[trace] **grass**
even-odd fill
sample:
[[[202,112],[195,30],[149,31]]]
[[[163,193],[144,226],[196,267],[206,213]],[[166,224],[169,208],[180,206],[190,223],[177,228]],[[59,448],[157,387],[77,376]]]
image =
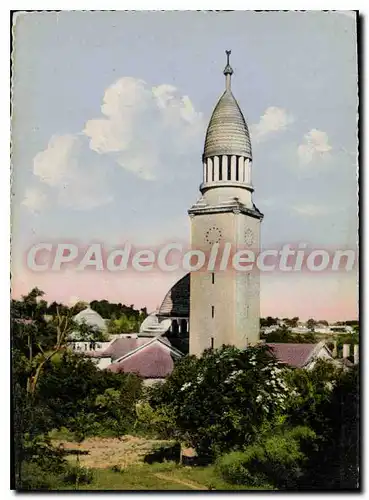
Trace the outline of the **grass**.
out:
[[[179,465],[173,462],[167,462],[160,464],[151,464],[133,465],[125,468],[118,472],[111,469],[93,469],[94,479],[91,484],[81,485],[79,490],[97,490],[101,491],[118,490],[136,491],[141,490],[161,491],[166,490],[188,491],[192,490],[208,490],[210,489],[227,491],[230,490],[247,490],[264,489],[258,488],[232,485],[224,481],[216,475],[213,466],[201,467],[187,467]],[[65,490],[74,490],[74,486],[67,486]]]
[[[235,485],[226,482],[216,473],[213,465],[202,467],[191,467],[180,465],[173,461],[167,461],[160,463],[145,463],[144,460],[147,455],[155,451],[158,447],[173,445],[173,442],[156,440],[133,436],[123,436],[120,440],[115,438],[89,438],[79,444],[73,443],[69,434],[63,428],[62,432],[53,434],[55,446],[62,444],[66,453],[66,457],[71,464],[75,464],[77,459],[75,451],[84,452],[79,457],[79,464],[93,472],[93,481],[89,484],[80,485],[78,490],[112,491],[134,491],[147,490],[151,491],[212,490],[224,491],[235,490],[251,490],[255,489],[264,490],[270,488],[259,488]],[[62,490],[76,490],[72,484],[56,488]],[[59,441],[60,437],[65,440]]]

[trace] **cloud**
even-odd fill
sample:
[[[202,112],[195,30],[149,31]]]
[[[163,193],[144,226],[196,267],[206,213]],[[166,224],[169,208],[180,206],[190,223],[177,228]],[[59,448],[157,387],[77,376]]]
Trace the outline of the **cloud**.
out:
[[[59,204],[65,207],[70,207],[81,210],[87,210],[103,205],[112,201],[112,197],[109,192],[103,171],[92,163],[82,161],[83,144],[80,137],[70,134],[65,135],[55,136],[51,138],[47,147],[44,151],[39,152],[34,158],[33,167],[33,173],[39,179],[41,183],[45,184],[52,189]]]
[[[31,212],[38,213],[42,211],[46,207],[48,199],[46,194],[39,188],[35,187],[31,187],[26,189],[24,198],[22,202],[22,205],[26,206]]]
[[[291,124],[294,120],[293,116],[289,114],[285,109],[276,107],[268,107],[264,113],[261,117],[259,123],[251,125],[250,130],[253,142],[257,143],[262,141],[266,139],[271,134],[276,132],[285,130],[289,124]]]
[[[328,136],[326,132],[315,129],[311,129],[304,137],[304,142],[298,146],[297,151],[298,156],[301,163],[306,165],[310,163],[318,157],[323,158],[327,158],[332,148],[329,143]]]
[[[184,153],[201,139],[205,126],[202,114],[195,111],[194,107],[189,97],[181,95],[177,88],[167,84],[151,87],[142,80],[124,76],[108,88],[105,92],[101,109],[103,117],[89,120],[86,123],[83,132],[89,139],[90,148],[97,153],[110,155],[120,166],[144,180],[152,180],[162,177],[165,169],[178,163]]]
[[[142,80],[124,76],[106,89],[101,108],[102,117],[87,120],[83,131],[78,134],[54,135],[50,140],[46,149],[36,154],[33,161],[33,172],[40,182],[52,190],[55,199],[60,205],[80,210],[88,210],[108,203],[113,200],[107,179],[107,171],[101,168],[103,155],[137,177],[147,181],[165,177],[166,179],[185,171],[186,163],[193,160],[188,156],[189,151],[196,151],[202,139],[205,126],[202,114],[196,111],[189,97],[181,94],[176,87],[167,84],[151,87]],[[36,201],[37,195],[30,191],[22,204],[33,210],[35,206],[41,207],[41,197]]]

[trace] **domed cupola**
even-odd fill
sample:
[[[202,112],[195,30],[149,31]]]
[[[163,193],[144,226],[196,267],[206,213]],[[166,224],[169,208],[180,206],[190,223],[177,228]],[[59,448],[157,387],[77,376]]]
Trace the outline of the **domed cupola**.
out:
[[[204,174],[204,181],[203,188],[210,187],[209,184],[218,183],[232,183],[243,184],[242,187],[251,186],[251,173],[252,151],[249,131],[245,120],[241,110],[231,90],[231,78],[233,70],[229,62],[229,57],[232,51],[226,51],[227,57],[227,63],[223,73],[226,78],[226,89],[216,105],[212,115],[207,129],[203,156]]]

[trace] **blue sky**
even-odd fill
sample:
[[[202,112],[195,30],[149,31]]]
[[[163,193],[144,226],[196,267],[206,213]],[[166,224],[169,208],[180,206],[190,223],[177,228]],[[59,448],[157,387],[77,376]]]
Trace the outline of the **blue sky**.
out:
[[[58,276],[40,277],[29,274],[23,265],[23,255],[30,244],[46,240],[117,243],[125,239],[152,244],[172,238],[188,239],[189,231],[187,209],[196,201],[202,174],[201,157],[206,127],[213,108],[224,87],[225,49],[232,49],[231,63],[234,70],[232,89],[243,111],[252,134],[254,200],[265,216],[262,226],[262,243],[264,247],[299,241],[323,248],[357,247],[357,172],[356,168],[357,74],[355,19],[349,15],[319,12],[259,13],[239,12],[89,12],[34,13],[19,16],[15,25],[13,123],[13,280],[15,293],[23,292],[40,282],[50,298],[69,300],[72,295],[91,300],[81,277],[70,277],[68,288]],[[310,296],[311,308],[301,314],[321,314],[319,289],[329,290],[327,310],[333,311],[336,304],[347,303],[347,315],[356,316],[356,276],[352,274],[309,278],[272,276],[264,279],[262,291],[262,313],[274,313],[273,296],[278,290],[293,289],[298,298],[279,312],[287,314]],[[139,288],[130,302],[130,286],[123,284],[94,288],[95,295],[108,293],[110,299],[154,306],[170,282],[169,278],[146,296]]]

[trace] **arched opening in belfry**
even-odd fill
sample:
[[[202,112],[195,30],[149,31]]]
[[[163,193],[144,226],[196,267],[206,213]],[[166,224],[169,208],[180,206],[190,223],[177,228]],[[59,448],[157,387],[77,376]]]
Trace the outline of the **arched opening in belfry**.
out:
[[[222,177],[223,165],[223,159],[222,155],[219,159],[219,164],[218,162],[219,168],[219,180],[222,181]]]
[[[231,157],[229,156],[225,157],[227,158],[227,180],[231,181]]]
[[[179,331],[179,327],[177,319],[173,319],[172,322],[171,331],[173,334],[178,335]]]
[[[182,335],[186,335],[187,333],[187,320],[185,319],[181,319],[180,324],[180,334]]]

